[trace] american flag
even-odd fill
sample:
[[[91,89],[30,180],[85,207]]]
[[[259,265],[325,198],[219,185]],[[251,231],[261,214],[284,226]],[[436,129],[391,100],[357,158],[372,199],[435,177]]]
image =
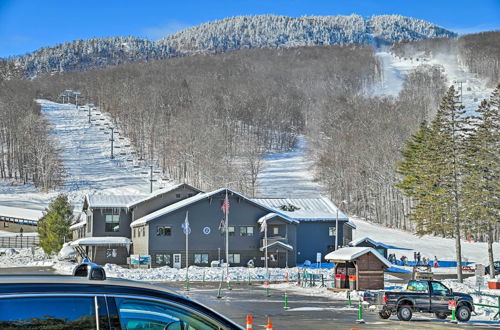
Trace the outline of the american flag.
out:
[[[229,207],[230,207],[228,198],[227,197],[226,195],[224,202],[222,204],[221,209],[224,214],[229,214]]]

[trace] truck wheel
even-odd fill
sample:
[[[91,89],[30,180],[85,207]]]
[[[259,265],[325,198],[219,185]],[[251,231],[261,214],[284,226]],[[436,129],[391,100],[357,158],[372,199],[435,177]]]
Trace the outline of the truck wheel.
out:
[[[471,311],[469,307],[465,305],[461,305],[457,308],[456,313],[456,317],[458,321],[462,322],[466,322],[470,320],[471,316]]]
[[[410,321],[412,317],[412,311],[411,307],[407,305],[403,305],[398,308],[397,313],[398,319],[402,321]]]
[[[391,312],[389,311],[380,311],[379,314],[380,318],[384,319],[388,319],[391,315]]]
[[[448,315],[446,313],[442,313],[439,312],[435,313],[435,316],[439,319],[444,319],[442,320],[446,319]]]

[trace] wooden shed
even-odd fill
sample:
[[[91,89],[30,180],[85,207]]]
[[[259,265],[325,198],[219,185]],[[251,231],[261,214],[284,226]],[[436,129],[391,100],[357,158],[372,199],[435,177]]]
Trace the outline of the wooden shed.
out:
[[[390,262],[374,249],[369,247],[347,247],[339,249],[328,254],[324,257],[327,261],[335,263],[334,274],[335,272],[335,288],[349,290],[384,289],[384,270],[391,266]]]

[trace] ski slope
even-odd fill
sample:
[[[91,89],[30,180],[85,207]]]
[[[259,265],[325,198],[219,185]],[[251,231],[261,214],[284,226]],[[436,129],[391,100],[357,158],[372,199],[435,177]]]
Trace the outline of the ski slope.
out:
[[[68,194],[70,200],[78,211],[83,201],[83,196],[88,193],[115,194],[142,194],[149,193],[149,164],[144,161],[140,161],[133,151],[128,140],[115,132],[114,137],[114,159],[110,159],[111,148],[109,127],[113,125],[110,119],[95,108],[91,108],[91,123],[89,123],[88,107],[77,107],[71,104],[61,104],[45,100],[36,100],[41,105],[42,113],[50,124],[50,136],[60,151],[65,173],[61,173],[63,180],[63,186],[55,192],[43,193],[31,185],[10,184],[6,182],[0,182],[0,205],[20,207],[30,209],[44,209],[52,199],[60,193]],[[171,185],[167,180],[161,180],[160,175],[155,173],[153,178],[158,180],[154,187]]]
[[[465,107],[467,113],[473,113],[477,108],[482,100],[490,97],[493,89],[486,87],[484,83],[474,74],[467,71],[465,67],[459,63],[457,56],[453,55],[439,55],[432,58],[417,55],[410,59],[399,58],[388,52],[383,51],[375,54],[382,65],[382,79],[379,84],[375,84],[371,92],[376,96],[385,96],[383,95],[396,96],[400,92],[403,86],[405,75],[409,73],[421,65],[436,65],[442,68],[442,72],[445,74],[449,86],[454,85],[456,90],[460,93],[460,87],[462,90],[462,102]]]
[[[322,191],[318,183],[313,180],[314,176],[312,171],[313,161],[309,156],[307,152],[307,142],[303,136],[299,136],[296,148],[290,151],[282,153],[273,153],[267,154],[264,158],[264,168],[258,176],[257,181],[258,186],[257,191],[257,196],[262,197],[267,197],[310,198],[320,196]]]

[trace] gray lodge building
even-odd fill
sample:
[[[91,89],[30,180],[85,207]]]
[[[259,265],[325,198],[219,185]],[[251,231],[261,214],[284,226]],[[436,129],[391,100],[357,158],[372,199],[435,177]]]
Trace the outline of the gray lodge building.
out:
[[[98,264],[112,263],[124,265],[129,263],[130,255],[151,255],[151,266],[185,267],[185,235],[182,228],[187,212],[191,231],[189,235],[189,265],[209,266],[212,261],[225,259],[225,228],[220,228],[225,216],[221,207],[227,193],[229,201],[229,263],[233,266],[246,266],[251,259],[255,266],[264,266],[264,234],[260,229],[259,219],[267,219],[268,229],[268,238],[267,243],[269,266],[274,267],[294,266],[308,260],[314,263],[319,252],[322,257],[335,249],[336,221],[338,216],[338,246],[346,246],[352,239],[352,230],[356,226],[326,198],[294,199],[263,198],[252,199],[229,189],[220,189],[210,192],[203,192],[196,188],[186,184],[180,184],[169,188],[160,190],[146,196],[106,195],[87,195],[84,201],[83,212],[78,222],[71,226],[74,241],[70,244],[75,247],[81,256],[86,256]]]

